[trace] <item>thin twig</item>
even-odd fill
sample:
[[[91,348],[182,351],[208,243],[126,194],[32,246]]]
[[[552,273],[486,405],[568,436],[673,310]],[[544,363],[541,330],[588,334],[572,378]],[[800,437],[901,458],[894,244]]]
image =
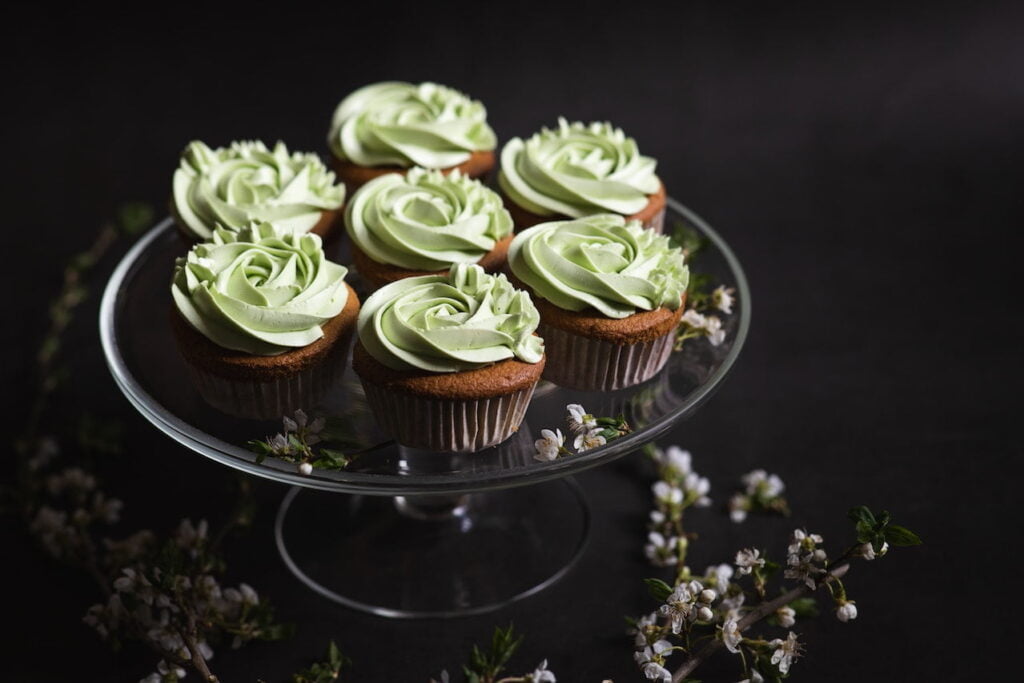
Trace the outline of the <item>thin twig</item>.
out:
[[[815,588],[811,588],[804,584],[797,587],[772,600],[759,605],[744,616],[737,624],[738,630],[742,632],[759,621],[772,614],[777,610],[799,598],[812,593],[820,587],[844,575],[849,570],[849,561],[845,558],[842,562],[829,571],[824,579],[816,584]],[[703,647],[698,653],[690,658],[674,672],[671,683],[679,683],[695,670],[712,655],[725,645],[721,639],[716,638]]]

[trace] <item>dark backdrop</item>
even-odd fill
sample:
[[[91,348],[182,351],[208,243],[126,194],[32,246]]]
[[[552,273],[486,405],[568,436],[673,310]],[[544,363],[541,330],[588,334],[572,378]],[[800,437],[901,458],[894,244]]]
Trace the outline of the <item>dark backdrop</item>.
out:
[[[486,103],[500,140],[530,133],[557,117],[612,120],[636,137],[643,151],[655,156],[670,193],[702,214],[730,241],[748,272],[755,300],[752,333],[735,371],[715,398],[666,440],[688,446],[722,504],[739,474],[757,465],[779,473],[788,484],[794,519],[731,525],[712,510],[693,515],[691,523],[702,537],[691,563],[697,570],[751,543],[779,549],[792,526],[807,524],[837,545],[846,535],[845,509],[858,502],[889,509],[928,543],[856,569],[848,585],[862,616],[846,626],[829,617],[800,627],[809,649],[792,673],[797,680],[983,680],[1008,671],[1017,569],[1007,555],[1017,543],[1019,481],[1008,473],[1023,449],[1016,428],[1021,365],[1020,306],[1011,306],[1022,206],[1019,166],[1024,145],[1023,15],[1012,3],[957,9],[733,9],[689,2],[673,15],[632,2],[612,10],[468,6],[458,10],[424,5],[415,14],[389,3],[339,4],[334,12],[267,14],[256,6],[233,13],[166,8],[140,17],[89,9],[32,14],[10,9],[5,21],[4,187],[4,413],[14,435],[24,415],[31,361],[63,263],[126,198],[164,203],[179,150],[193,137],[220,145],[237,138],[285,139],[293,148],[323,150],[326,125],[335,103],[356,86],[383,79],[434,80],[463,89]],[[649,607],[638,579],[649,574],[640,553],[648,495],[640,458],[629,458],[580,478],[594,506],[596,528],[585,561],[558,586],[498,614],[459,621],[394,623],[327,606],[289,577],[272,546],[269,521],[283,488],[259,482],[262,512],[253,531],[230,547],[231,574],[269,594],[301,632],[290,643],[219,652],[213,663],[226,681],[280,678],[314,657],[331,637],[357,662],[351,680],[422,681],[442,668],[457,669],[471,644],[511,619],[528,637],[515,666],[524,670],[546,656],[562,681],[636,680],[620,616]],[[87,580],[42,558],[13,523],[3,525],[4,605],[14,632],[2,639],[4,680],[135,680],[149,671],[149,657],[135,649],[114,657],[78,619],[95,597]],[[136,416],[105,374],[95,333],[93,301],[72,330],[76,377],[67,406],[123,419],[133,447],[103,467],[108,489],[127,499],[127,524],[165,528],[183,515],[217,517],[226,507],[227,470],[171,443]],[[701,677],[729,682],[739,677],[724,655]]]

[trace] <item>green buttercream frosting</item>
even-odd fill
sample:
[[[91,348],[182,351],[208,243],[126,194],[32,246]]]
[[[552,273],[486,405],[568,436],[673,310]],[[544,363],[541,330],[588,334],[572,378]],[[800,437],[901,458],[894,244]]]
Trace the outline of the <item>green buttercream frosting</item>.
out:
[[[513,222],[500,197],[477,180],[462,176],[457,170],[448,175],[413,167],[407,175],[387,174],[370,181],[354,194],[346,210],[346,228],[354,243],[374,261],[414,270],[447,270],[453,263],[475,263],[494,248],[496,242],[511,233]]]
[[[399,370],[423,370],[439,373],[455,372],[481,367],[514,357],[529,363],[539,362],[543,356],[543,341],[533,334],[539,322],[539,314],[527,293],[514,288],[504,275],[489,275],[479,265],[457,264],[444,276],[425,276],[402,279],[379,289],[365,301],[358,318],[359,339],[371,356],[388,367]]]
[[[348,289],[343,281],[348,269],[325,259],[319,235],[292,233],[267,223],[255,224],[237,231],[217,229],[211,241],[195,245],[187,256],[177,259],[171,290],[178,311],[197,330],[219,346],[255,355],[274,355],[309,345],[323,336],[321,325],[339,314],[347,303]]]
[[[560,117],[557,129],[544,129],[525,141],[515,137],[505,145],[501,153],[499,183],[503,191],[518,205],[538,215],[563,215],[577,218],[597,213],[613,213],[629,215],[639,212],[648,204],[648,196],[657,192],[661,182],[655,174],[656,161],[639,153],[636,141],[608,123],[570,123]]]
[[[640,311],[650,311],[661,307],[677,310],[689,281],[689,272],[680,249],[671,246],[668,237],[642,227],[639,221],[626,221],[621,215],[601,214],[575,220],[543,223],[519,233],[510,245],[509,264],[513,273],[537,295],[566,310],[579,311],[592,307],[608,318],[623,318]]]
[[[334,173],[328,170],[316,154],[291,152],[279,141],[272,150],[260,141],[233,142],[229,147],[212,149],[200,141],[192,141],[184,150],[179,167],[173,177],[173,199],[175,210],[184,227],[200,239],[209,239],[217,226],[238,230],[253,222],[273,221],[279,228],[300,233],[308,232],[320,220],[323,210],[337,210],[344,202],[345,186],[335,183]]]
[[[447,168],[458,165],[469,159],[472,152],[493,150],[496,146],[496,136],[487,123],[485,106],[458,91],[433,83],[382,82],[362,87],[341,101],[334,114],[328,138],[329,147],[337,157],[365,167],[389,165],[408,167],[416,165],[436,169]]]

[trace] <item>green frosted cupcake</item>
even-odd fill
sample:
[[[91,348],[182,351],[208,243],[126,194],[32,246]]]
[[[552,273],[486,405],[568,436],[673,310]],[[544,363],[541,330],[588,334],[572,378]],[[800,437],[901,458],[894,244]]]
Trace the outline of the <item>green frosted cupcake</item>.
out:
[[[614,213],[631,220],[638,220],[646,227],[663,232],[666,190],[655,172],[656,162],[653,158],[641,155],[635,140],[609,123],[570,123],[560,117],[557,129],[545,128],[528,139],[513,138],[502,149],[498,180],[518,231],[542,222],[575,218],[604,213]]]
[[[315,154],[290,152],[281,141],[270,150],[260,141],[233,142],[229,147],[212,149],[202,142],[193,141],[185,149],[173,180],[172,211],[181,234],[190,242],[210,239],[218,227],[236,231],[254,222],[272,222],[280,229],[301,234],[311,232],[327,239],[340,221],[340,210],[345,200],[345,186],[335,181],[335,176]]]
[[[313,407],[341,375],[359,308],[357,295],[344,281],[348,269],[325,259],[320,238],[313,234],[295,234],[267,223],[251,225],[236,232],[218,228],[209,242],[196,244],[187,255],[177,260],[171,290],[173,300],[172,325],[182,356],[202,397],[211,405],[233,415],[251,418],[270,418]]]
[[[448,172],[458,169],[465,177],[482,178],[494,168],[497,139],[487,122],[486,109],[481,103],[454,89],[428,82],[418,84],[390,81],[364,86],[347,96],[338,106],[333,116],[328,136],[328,145],[333,157],[332,166],[351,191],[376,177],[388,173],[403,173],[415,166]]]
[[[665,365],[673,348],[674,332],[683,313],[689,272],[680,249],[671,246],[668,238],[616,215],[603,214],[570,221],[543,223],[518,233],[509,249],[509,266],[515,281],[530,291],[542,319],[537,332],[544,338],[549,359],[544,377],[558,384],[578,389],[607,391],[627,387],[649,379]]]

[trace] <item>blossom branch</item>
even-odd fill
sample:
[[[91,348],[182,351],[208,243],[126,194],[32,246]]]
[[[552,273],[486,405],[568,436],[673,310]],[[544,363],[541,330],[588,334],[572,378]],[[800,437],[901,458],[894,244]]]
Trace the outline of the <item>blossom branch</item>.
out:
[[[804,584],[787,591],[775,599],[762,603],[754,608],[738,621],[737,630],[743,632],[758,622],[770,616],[799,598],[812,594],[817,588],[841,577],[849,570],[849,560],[847,559],[829,571],[824,579],[813,589]],[[712,655],[726,645],[724,641],[716,638],[710,641],[695,654],[685,661],[672,675],[672,683],[680,683]]]

